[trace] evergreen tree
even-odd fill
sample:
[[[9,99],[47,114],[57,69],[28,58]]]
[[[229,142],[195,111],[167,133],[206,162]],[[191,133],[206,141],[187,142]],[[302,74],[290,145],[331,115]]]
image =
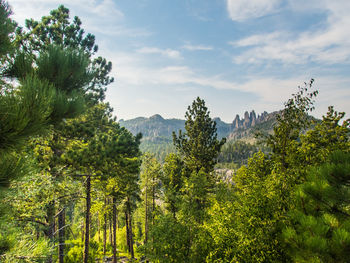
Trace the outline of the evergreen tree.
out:
[[[328,162],[319,167],[314,167],[308,173],[305,182],[299,186],[296,192],[296,196],[298,204],[296,208],[290,212],[292,223],[289,227],[285,229],[284,234],[286,241],[290,246],[291,255],[296,262],[348,262],[350,255],[350,216],[349,209],[350,191],[349,187],[350,179],[350,154],[338,151],[331,155]]]
[[[185,128],[186,132],[184,134],[180,129],[178,137],[173,131],[173,142],[179,152],[184,155],[184,160],[187,167],[192,171],[198,172],[203,168],[206,173],[212,172],[217,161],[217,157],[220,151],[221,146],[225,143],[225,139],[218,141],[217,136],[216,123],[210,118],[209,113],[204,101],[198,97],[194,102],[193,100],[192,106],[189,106],[185,116],[186,117]]]
[[[13,47],[11,42],[11,38],[10,34],[14,32],[15,26],[15,22],[11,19],[9,17],[12,13],[10,8],[9,7],[7,2],[3,0],[1,0],[0,3],[0,56],[0,64],[2,64],[4,60],[11,51],[13,51]]]
[[[183,186],[184,176],[184,164],[179,155],[172,153],[167,155],[164,162],[163,166],[163,170],[162,183],[164,195],[164,200],[167,205],[166,208],[172,215],[175,220],[176,218],[176,212],[180,209],[181,203],[181,190]]]
[[[16,43],[23,52],[34,55],[38,52],[45,50],[51,45],[57,45],[62,47],[81,51],[89,57],[89,67],[92,74],[92,80],[84,87],[87,100],[94,103],[99,101],[101,102],[105,97],[106,86],[115,80],[109,76],[112,69],[112,63],[107,61],[105,58],[95,56],[98,50],[98,47],[95,43],[95,36],[89,33],[85,35],[85,31],[81,26],[82,23],[78,16],[74,16],[72,23],[69,19],[69,9],[61,5],[56,9],[51,11],[50,15],[42,17],[41,21],[36,21],[33,19],[26,20],[26,29],[21,28],[17,28],[16,35]]]
[[[0,151],[2,156],[1,160],[3,167],[8,167],[9,163],[2,163],[6,158],[10,158],[13,154],[6,157],[3,155],[8,154],[22,146],[30,138],[47,130],[49,124],[57,124],[64,118],[73,117],[82,111],[84,103],[83,97],[83,89],[91,80],[91,75],[88,69],[88,61],[85,55],[78,51],[70,49],[65,49],[55,46],[49,46],[46,51],[38,53],[36,61],[35,62],[29,54],[20,53],[10,60],[10,64],[4,72],[5,76],[17,79],[20,85],[15,88],[8,84],[1,84],[0,110]],[[5,185],[9,180],[11,175],[15,177],[15,173],[10,173],[6,174],[0,173],[0,184]],[[2,1],[1,10],[3,11],[6,6]],[[18,163],[15,158],[11,163]],[[9,11],[5,9],[5,14],[9,14]],[[8,20],[1,20],[6,24]],[[10,170],[5,168],[0,171]]]

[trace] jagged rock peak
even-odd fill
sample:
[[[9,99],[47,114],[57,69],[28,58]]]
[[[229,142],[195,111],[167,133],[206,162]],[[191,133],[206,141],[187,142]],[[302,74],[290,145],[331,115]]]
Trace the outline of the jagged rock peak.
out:
[[[253,109],[250,113],[250,120],[255,120],[256,118],[256,114],[254,110]]]
[[[249,114],[247,110],[244,114],[244,118],[245,120],[249,119]]]
[[[266,118],[268,115],[269,114],[265,111],[260,115],[257,116],[254,110],[253,110],[250,112],[246,111],[244,114],[244,118],[242,119],[239,118],[241,117],[237,114],[232,124],[232,126],[233,130],[241,128],[248,128],[254,126],[258,123],[266,120]]]

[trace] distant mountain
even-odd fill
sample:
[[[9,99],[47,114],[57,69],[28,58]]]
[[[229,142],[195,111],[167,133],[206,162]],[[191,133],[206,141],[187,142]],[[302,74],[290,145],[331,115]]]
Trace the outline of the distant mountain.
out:
[[[177,119],[164,119],[161,115],[157,114],[148,118],[140,117],[128,120],[120,120],[119,124],[131,131],[134,135],[141,132],[143,136],[142,142],[140,147],[143,152],[153,152],[161,161],[169,153],[175,151],[174,146],[172,144],[172,133],[174,130],[177,134],[180,129],[184,131],[185,124],[185,120]],[[264,112],[257,116],[254,110],[250,112],[246,111],[242,119],[237,114],[232,123],[223,122],[220,118],[215,118],[213,119],[216,123],[218,138],[227,138],[228,141],[235,140],[242,140],[252,142],[255,132],[259,129],[265,132],[270,132],[275,121],[276,112],[270,113]]]
[[[254,111],[249,113],[245,112],[243,119],[240,119],[239,115],[237,115],[233,122],[233,130],[227,137],[228,140],[242,140],[250,142],[255,141],[254,137],[257,131],[261,131],[265,133],[271,133],[274,125],[276,121],[276,116],[279,112],[277,111],[270,113],[264,112],[260,115],[256,115]]]
[[[142,133],[144,138],[153,138],[162,137],[171,138],[173,130],[177,132],[180,129],[184,129],[185,124],[185,120],[177,119],[165,119],[158,114],[157,114],[150,117],[151,118],[139,117],[134,119],[123,121],[125,120],[120,120],[119,123],[121,126],[127,128],[131,133],[136,134],[140,132]]]
[[[145,140],[154,140],[156,141],[160,138],[166,138],[171,139],[173,130],[177,133],[180,129],[184,131],[185,120],[177,119],[164,119],[161,115],[157,114],[148,118],[140,117],[129,120],[119,120],[120,125],[126,128],[134,134],[141,132]],[[225,137],[229,139],[239,139],[250,134],[251,130],[259,127],[265,130],[271,129],[277,112],[270,113],[264,112],[257,116],[254,110],[250,112],[246,111],[242,120],[238,114],[236,116],[232,123],[225,123],[219,118],[212,119],[216,122],[218,137],[221,138]]]

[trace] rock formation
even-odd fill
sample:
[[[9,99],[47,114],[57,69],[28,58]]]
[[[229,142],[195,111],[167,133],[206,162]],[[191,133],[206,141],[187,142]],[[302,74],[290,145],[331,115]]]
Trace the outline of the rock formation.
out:
[[[259,123],[263,122],[269,119],[269,114],[265,111],[260,115],[256,116],[256,114],[254,110],[253,110],[249,113],[247,110],[244,114],[244,118],[242,119],[239,118],[241,117],[237,114],[235,118],[232,123],[232,131],[234,131],[241,128],[246,129],[254,126]]]

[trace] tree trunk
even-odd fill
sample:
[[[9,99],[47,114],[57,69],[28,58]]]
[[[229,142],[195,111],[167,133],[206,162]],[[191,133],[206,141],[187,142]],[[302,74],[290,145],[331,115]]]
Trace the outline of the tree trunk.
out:
[[[48,223],[48,229],[47,233],[50,240],[50,244],[53,248],[54,247],[54,243],[55,223],[55,201],[50,201],[47,208],[47,219],[46,219]],[[48,263],[52,263],[52,254],[50,254],[47,260]]]
[[[64,262],[64,258],[65,240],[65,209],[64,207],[60,213],[59,212],[58,219],[58,233],[59,239],[58,237],[59,247],[59,263],[63,263]]]
[[[83,221],[81,227],[81,231],[82,235],[81,233],[81,240],[83,244],[84,242],[84,238],[85,232],[84,227],[84,223]]]
[[[152,230],[154,226],[155,208],[155,185],[153,180],[152,193]],[[152,249],[153,251],[154,238],[153,234],[152,237]]]
[[[133,242],[133,238],[132,223],[132,217],[130,209],[130,205],[128,210],[129,214],[129,235],[130,233],[129,240],[130,244],[131,258],[134,259],[134,255]]]
[[[155,186],[153,181],[152,192],[152,226],[154,226],[154,221],[155,205]]]
[[[113,214],[109,214],[109,241],[112,246],[113,246],[113,231],[112,226],[113,218]],[[108,200],[108,204],[111,204],[111,200],[109,198]]]
[[[126,241],[128,249],[129,254],[131,253],[130,244],[129,228],[129,224],[128,215],[127,208],[125,211],[125,217],[126,233]]]
[[[98,235],[98,241],[100,244],[101,240],[101,224],[99,216],[99,212],[97,212],[97,221]]]
[[[105,211],[104,213],[104,217],[103,234],[103,253],[105,257],[106,255],[106,251],[107,235],[107,215]],[[107,207],[107,202],[105,197],[105,210]]]
[[[117,244],[116,235],[117,227],[116,220],[117,222],[116,213],[117,215],[116,208],[116,199],[117,198],[113,197],[113,263],[116,263],[117,261],[117,248],[116,250]]]
[[[146,244],[148,240],[148,207],[147,192],[147,188],[146,186],[145,195],[145,239],[144,244]]]
[[[112,225],[113,217],[112,219],[110,215],[109,226],[109,242],[112,246],[113,244],[113,232]]]
[[[91,175],[87,175],[86,188],[86,208],[85,227],[85,239],[84,256],[83,261],[84,263],[88,263],[89,253],[89,237],[90,231],[89,233],[90,223],[90,218],[91,198]]]

